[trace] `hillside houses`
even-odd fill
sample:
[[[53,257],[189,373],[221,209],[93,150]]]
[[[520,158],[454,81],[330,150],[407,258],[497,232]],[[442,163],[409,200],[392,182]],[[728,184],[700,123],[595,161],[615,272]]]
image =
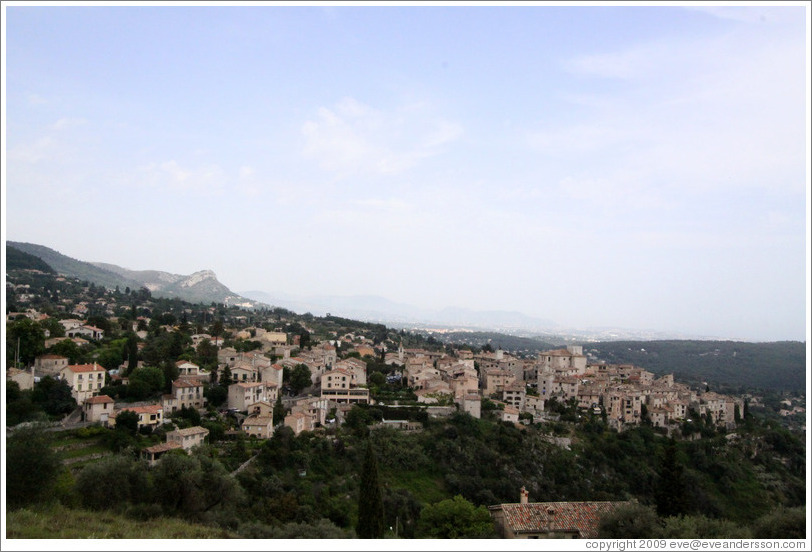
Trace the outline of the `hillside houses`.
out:
[[[251,411],[252,404],[272,404],[282,395],[291,417],[289,425],[296,431],[324,425],[328,412],[342,405],[374,404],[377,398],[368,379],[368,363],[385,376],[385,399],[388,405],[430,407],[448,407],[480,416],[484,399],[503,405],[496,415],[511,422],[550,419],[550,404],[575,402],[582,411],[602,416],[610,426],[619,430],[645,422],[667,429],[695,414],[722,426],[732,426],[743,409],[743,402],[717,393],[702,393],[674,382],[673,376],[658,377],[643,368],[629,364],[590,363],[581,346],[571,345],[521,357],[501,349],[478,352],[432,345],[436,350],[404,347],[402,341],[395,351],[391,334],[383,341],[362,329],[326,332],[315,322],[312,327],[284,314],[269,322],[258,315],[226,314],[216,306],[170,313],[151,308],[146,297],[140,297],[141,305],[131,310],[130,300],[110,295],[67,302],[58,321],[68,336],[45,342],[46,348],[68,338],[84,344],[81,361],[91,364],[72,366],[66,356],[72,347],[66,343],[54,351],[40,350],[32,369],[7,372],[7,377],[26,390],[43,376],[50,375],[65,379],[87,420],[100,420],[113,405],[132,399],[117,389],[128,383],[131,359],[103,343],[122,339],[133,331],[138,338],[136,367],[160,367],[173,381],[165,381],[162,389],[152,389],[150,399],[168,417],[183,409],[207,410],[209,387],[217,385],[214,407],[235,410],[252,419],[250,433],[266,437],[272,434],[273,424],[263,420],[273,413]],[[310,370],[311,386],[295,385],[311,397],[290,398],[292,388],[283,378],[301,364]],[[37,321],[43,317],[31,309],[23,313],[6,313],[9,324],[20,314]],[[105,369],[93,361],[112,367],[107,394],[96,400],[107,383]],[[182,341],[173,335],[159,349],[154,346],[164,335],[182,332]],[[109,306],[116,315],[101,319]],[[398,388],[402,381],[409,389],[402,394]],[[165,355],[171,340],[173,354]]]
[[[320,384],[321,388],[321,397],[339,403],[361,403],[368,404],[370,401],[369,389],[360,387],[358,383],[359,379],[357,374],[353,369],[337,368],[322,375]]]
[[[240,411],[247,411],[250,405],[264,401],[270,403],[277,401],[278,392],[278,388],[276,384],[268,382],[240,382],[232,384],[228,387],[228,407]]]
[[[94,363],[95,364],[73,365],[68,365],[61,369],[59,373],[59,377],[66,382],[71,389],[71,393],[73,397],[80,406],[88,399],[98,394],[100,390],[104,387],[107,371],[102,367]]]

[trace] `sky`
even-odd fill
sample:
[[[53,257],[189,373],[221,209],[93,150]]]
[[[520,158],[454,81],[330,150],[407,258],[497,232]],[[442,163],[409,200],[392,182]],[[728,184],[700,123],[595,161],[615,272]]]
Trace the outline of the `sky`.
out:
[[[6,239],[42,244],[76,259],[185,274],[209,268],[231,290],[306,295],[374,295],[424,308],[461,307],[478,310],[513,310],[575,328],[607,326],[760,341],[809,339],[809,4],[712,7],[708,4],[606,5],[298,5],[23,6],[4,2],[3,228]]]

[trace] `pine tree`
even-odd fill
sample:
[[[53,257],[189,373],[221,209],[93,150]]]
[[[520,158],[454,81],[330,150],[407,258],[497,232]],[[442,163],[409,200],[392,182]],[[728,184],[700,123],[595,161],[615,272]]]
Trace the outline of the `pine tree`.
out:
[[[384,534],[384,515],[381,489],[379,484],[378,475],[377,459],[372,448],[371,441],[367,439],[367,448],[361,477],[359,497],[359,518],[356,533],[359,538],[382,538]]]

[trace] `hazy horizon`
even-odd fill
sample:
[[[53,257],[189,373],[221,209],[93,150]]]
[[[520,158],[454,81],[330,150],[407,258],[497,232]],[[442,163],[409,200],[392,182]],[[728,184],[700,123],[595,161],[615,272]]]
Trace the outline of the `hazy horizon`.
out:
[[[40,244],[79,260],[182,274],[211,269],[231,291],[255,290],[296,295],[375,296],[421,308],[515,311],[570,327],[620,327],[761,341],[808,340],[809,217],[808,4],[774,7],[590,6],[270,6],[86,7],[5,5],[3,238]]]

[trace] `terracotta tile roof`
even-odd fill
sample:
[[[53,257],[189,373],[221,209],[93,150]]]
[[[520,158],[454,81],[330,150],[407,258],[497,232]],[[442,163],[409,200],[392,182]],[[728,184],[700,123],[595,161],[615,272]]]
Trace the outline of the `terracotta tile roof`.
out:
[[[87,404],[98,404],[113,403],[114,401],[112,398],[106,395],[98,395],[85,400],[84,403]]]
[[[163,411],[163,407],[160,405],[146,405],[148,406],[126,407],[122,408],[116,413],[126,411],[124,410],[129,410],[139,414],[156,414]]]
[[[179,442],[171,441],[148,447],[143,450],[146,452],[155,454],[156,453],[166,452],[170,450],[182,448],[182,446]]]
[[[82,365],[69,365],[64,368],[73,372],[74,373],[99,372],[103,372],[106,370],[104,368],[95,364],[86,364]]]
[[[512,504],[504,504],[489,507],[491,510],[500,509],[504,512],[506,525],[515,533],[578,532],[581,538],[596,538],[600,518],[620,506],[627,505],[629,502],[542,502],[544,503]]]
[[[578,356],[572,354],[566,349],[559,349],[555,350],[545,351],[539,354],[543,356]]]
[[[208,434],[209,430],[200,426],[196,426],[188,428],[182,429],[178,429],[168,433],[168,434],[172,434],[184,436],[192,436],[200,434]]]
[[[187,379],[178,379],[172,382],[172,386],[180,388],[183,387],[187,388],[190,387],[199,387],[203,385],[199,380],[195,379]]]
[[[244,419],[242,425],[244,427],[250,427],[256,425],[260,425],[264,426],[273,425],[273,416],[251,416]]]

